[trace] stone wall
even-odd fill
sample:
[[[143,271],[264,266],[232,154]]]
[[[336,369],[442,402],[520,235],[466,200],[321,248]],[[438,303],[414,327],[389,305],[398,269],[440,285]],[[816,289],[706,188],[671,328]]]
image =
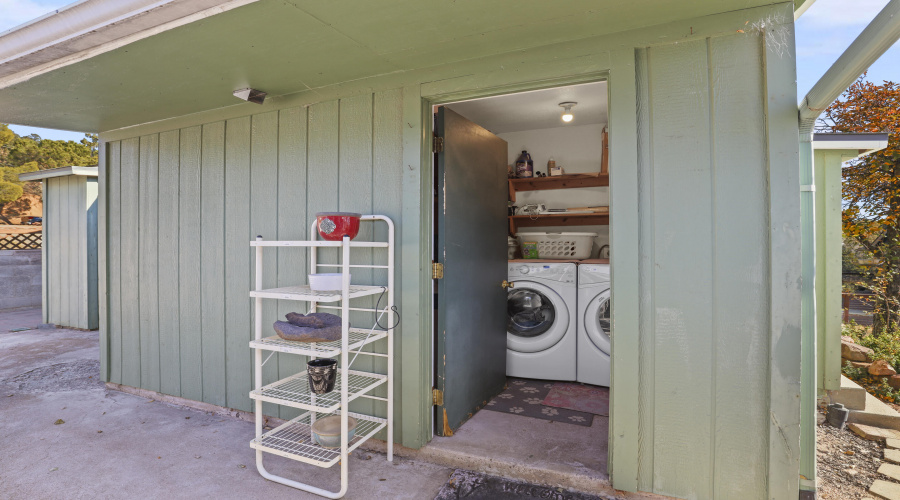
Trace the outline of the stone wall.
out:
[[[28,250],[0,250],[0,310],[28,306],[41,306],[42,300],[42,249],[30,249]]]

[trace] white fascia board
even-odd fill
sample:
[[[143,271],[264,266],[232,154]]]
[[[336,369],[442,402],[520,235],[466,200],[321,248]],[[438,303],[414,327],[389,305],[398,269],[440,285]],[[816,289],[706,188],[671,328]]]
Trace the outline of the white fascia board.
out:
[[[863,156],[886,148],[888,144],[889,134],[885,133],[873,133],[871,134],[814,134],[813,139],[813,148],[816,150],[857,150],[860,154],[857,156]]]
[[[49,178],[67,176],[72,175],[90,177],[98,177],[98,167],[69,166],[24,173],[18,175],[19,181],[37,181]]]
[[[81,0],[70,5],[0,34],[0,88],[8,87],[62,67],[102,54],[142,39],[252,3],[259,0]]]

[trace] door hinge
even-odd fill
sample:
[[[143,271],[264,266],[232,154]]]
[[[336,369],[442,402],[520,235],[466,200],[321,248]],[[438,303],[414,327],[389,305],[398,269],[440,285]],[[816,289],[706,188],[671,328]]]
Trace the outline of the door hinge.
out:
[[[432,279],[443,279],[444,275],[444,268],[441,263],[433,262],[432,265]]]
[[[438,406],[443,406],[443,392],[436,388],[432,388],[432,401],[433,405]]]
[[[437,136],[433,138],[433,152],[435,153],[439,153],[443,152],[444,148],[444,138],[442,137]]]

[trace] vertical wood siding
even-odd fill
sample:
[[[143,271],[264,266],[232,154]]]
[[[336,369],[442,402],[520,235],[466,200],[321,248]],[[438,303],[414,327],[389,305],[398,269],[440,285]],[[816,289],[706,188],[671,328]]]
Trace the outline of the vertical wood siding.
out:
[[[254,260],[248,242],[258,234],[267,239],[306,239],[314,212],[342,210],[385,214],[399,222],[401,207],[401,91],[394,90],[216,122],[106,144],[108,319],[110,355],[110,381],[243,410],[251,411],[252,356],[248,343],[252,336],[252,304],[248,294],[252,283]],[[308,253],[297,249],[271,249],[265,253],[264,285],[269,287],[306,283]],[[276,355],[263,367],[266,384],[302,370],[306,361],[296,356]],[[269,325],[291,311],[306,311],[306,305],[288,301],[266,301],[263,310],[263,325]],[[384,282],[385,272],[356,270],[353,281],[363,283]],[[383,360],[360,355],[353,368],[387,370]],[[354,250],[354,258],[364,262],[386,257],[386,251]],[[354,409],[385,414],[384,402],[355,402]],[[264,412],[285,418],[297,415],[296,410],[265,405]],[[354,325],[371,326],[372,314],[354,314]],[[373,235],[369,225],[360,237],[386,239],[384,230]],[[321,259],[323,263],[337,263],[334,252]],[[402,337],[398,329],[395,335],[398,352]],[[395,319],[384,317],[381,324],[393,323]]]
[[[766,129],[761,44],[757,36],[729,36],[649,48],[638,52],[640,219],[641,258],[640,403],[641,435],[639,465],[641,489],[684,498],[765,498],[765,468],[746,465],[767,462],[768,401],[768,245]]]
[[[86,329],[95,329],[99,327],[97,304],[97,179],[78,175],[48,178],[44,182],[46,215],[42,230],[44,234],[45,259],[43,321],[62,326]]]

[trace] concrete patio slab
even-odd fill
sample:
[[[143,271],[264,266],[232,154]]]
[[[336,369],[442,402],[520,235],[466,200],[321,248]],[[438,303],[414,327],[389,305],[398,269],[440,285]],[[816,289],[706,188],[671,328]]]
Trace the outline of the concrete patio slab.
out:
[[[90,499],[119,498],[321,498],[264,479],[256,472],[254,451],[248,445],[254,434],[253,423],[163,403],[106,389],[99,379],[98,333],[62,329],[8,333],[0,331],[0,482],[3,498]],[[397,457],[390,464],[382,454],[358,451],[352,455],[350,469],[351,487],[345,499],[391,498],[418,499],[433,498],[453,471],[444,467]],[[268,455],[265,462],[271,472],[335,490],[339,487],[339,468],[323,469]],[[0,328],[20,321],[1,316]]]

